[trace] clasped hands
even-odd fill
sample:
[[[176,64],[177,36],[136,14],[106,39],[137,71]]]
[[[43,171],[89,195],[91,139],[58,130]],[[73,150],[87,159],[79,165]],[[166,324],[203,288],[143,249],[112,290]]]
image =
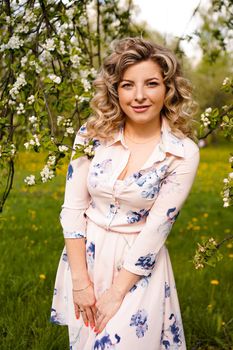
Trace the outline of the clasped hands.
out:
[[[81,315],[86,326],[90,325],[93,330],[97,333],[101,333],[107,324],[110,319],[114,316],[120,307],[124,298],[124,294],[113,285],[102,294],[98,300],[96,300],[94,292],[94,286],[92,282],[88,287],[82,290],[73,290],[73,297],[76,317],[78,320]]]

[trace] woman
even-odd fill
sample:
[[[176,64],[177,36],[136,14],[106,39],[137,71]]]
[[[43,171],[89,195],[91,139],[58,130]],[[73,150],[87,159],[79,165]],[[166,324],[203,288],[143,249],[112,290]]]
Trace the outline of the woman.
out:
[[[69,325],[70,349],[90,350],[95,349],[105,349],[134,350],[186,349],[178,299],[171,265],[165,241],[192,186],[199,162],[199,149],[191,139],[191,101],[189,84],[181,75],[180,68],[174,55],[167,49],[139,38],[126,38],[116,43],[110,56],[105,59],[103,66],[95,82],[96,93],[92,101],[93,115],[77,134],[74,145],[80,144],[89,146],[89,140],[94,140],[94,159],[85,156],[72,160],[68,170],[64,203],[62,208],[61,217],[65,240],[65,247],[60,261],[56,281],[51,318],[54,323]]]

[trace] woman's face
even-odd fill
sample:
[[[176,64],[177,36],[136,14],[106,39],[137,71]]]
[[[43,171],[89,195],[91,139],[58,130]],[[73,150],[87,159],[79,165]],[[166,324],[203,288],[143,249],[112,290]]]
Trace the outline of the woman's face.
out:
[[[126,69],[118,86],[119,103],[122,109],[129,121],[138,124],[144,124],[153,122],[160,117],[160,112],[163,107],[166,92],[166,88],[163,82],[160,66],[151,60],[146,60],[133,65]]]

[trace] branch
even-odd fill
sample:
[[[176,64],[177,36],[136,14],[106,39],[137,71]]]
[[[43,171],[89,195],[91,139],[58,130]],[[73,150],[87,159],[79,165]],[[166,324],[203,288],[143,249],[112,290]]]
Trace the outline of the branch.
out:
[[[4,204],[5,203],[7,198],[9,194],[11,189],[12,189],[14,174],[14,163],[12,159],[9,162],[9,166],[7,182],[2,198],[0,201],[0,213],[2,213]]]
[[[227,241],[232,240],[233,239],[233,235],[231,235],[225,238],[220,242],[218,243],[216,247],[219,248],[220,248],[221,245]]]
[[[200,139],[204,139],[209,135],[215,130],[218,128],[219,128],[219,124],[222,120],[222,117],[226,115],[228,113],[232,111],[233,111],[233,105],[226,110],[222,112],[219,116],[220,118],[216,127],[212,129],[209,130],[204,136],[200,137]]]
[[[39,81],[39,85],[42,91],[45,104],[49,117],[51,125],[51,136],[54,137],[55,133],[53,118],[51,113],[47,99],[47,97],[44,91],[43,86],[40,80]]]
[[[96,27],[97,33],[97,45],[98,55],[97,53],[98,59],[98,64],[100,68],[101,62],[101,51],[100,34],[100,4],[99,0],[97,0],[97,29]]]

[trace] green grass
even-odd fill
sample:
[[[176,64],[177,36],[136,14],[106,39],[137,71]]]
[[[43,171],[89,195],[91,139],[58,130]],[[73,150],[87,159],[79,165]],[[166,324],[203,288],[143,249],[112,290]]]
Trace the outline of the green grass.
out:
[[[24,177],[34,171],[39,171],[42,165],[42,155],[35,156],[21,153],[18,160],[14,188],[7,202],[3,213],[0,218],[0,274],[1,278],[0,295],[0,350],[24,350],[28,349],[39,350],[68,350],[67,328],[53,325],[49,321],[49,317],[55,277],[58,262],[63,245],[63,238],[58,218],[63,198],[65,175],[65,168],[61,170],[55,180],[47,184],[27,189],[23,183]],[[206,268],[202,271],[196,271],[191,261],[195,252],[196,244],[203,237],[213,236],[220,240],[231,232],[232,224],[232,208],[223,209],[222,200],[219,193],[222,187],[222,180],[230,170],[227,163],[229,150],[228,145],[201,149],[201,162],[196,180],[189,198],[185,204],[167,242],[172,262],[182,313],[188,350],[221,349],[233,349],[233,326],[232,285],[233,249],[231,243],[221,248],[224,258],[215,268]],[[211,285],[211,280],[218,280],[220,285]],[[45,280],[39,276],[45,274]]]

